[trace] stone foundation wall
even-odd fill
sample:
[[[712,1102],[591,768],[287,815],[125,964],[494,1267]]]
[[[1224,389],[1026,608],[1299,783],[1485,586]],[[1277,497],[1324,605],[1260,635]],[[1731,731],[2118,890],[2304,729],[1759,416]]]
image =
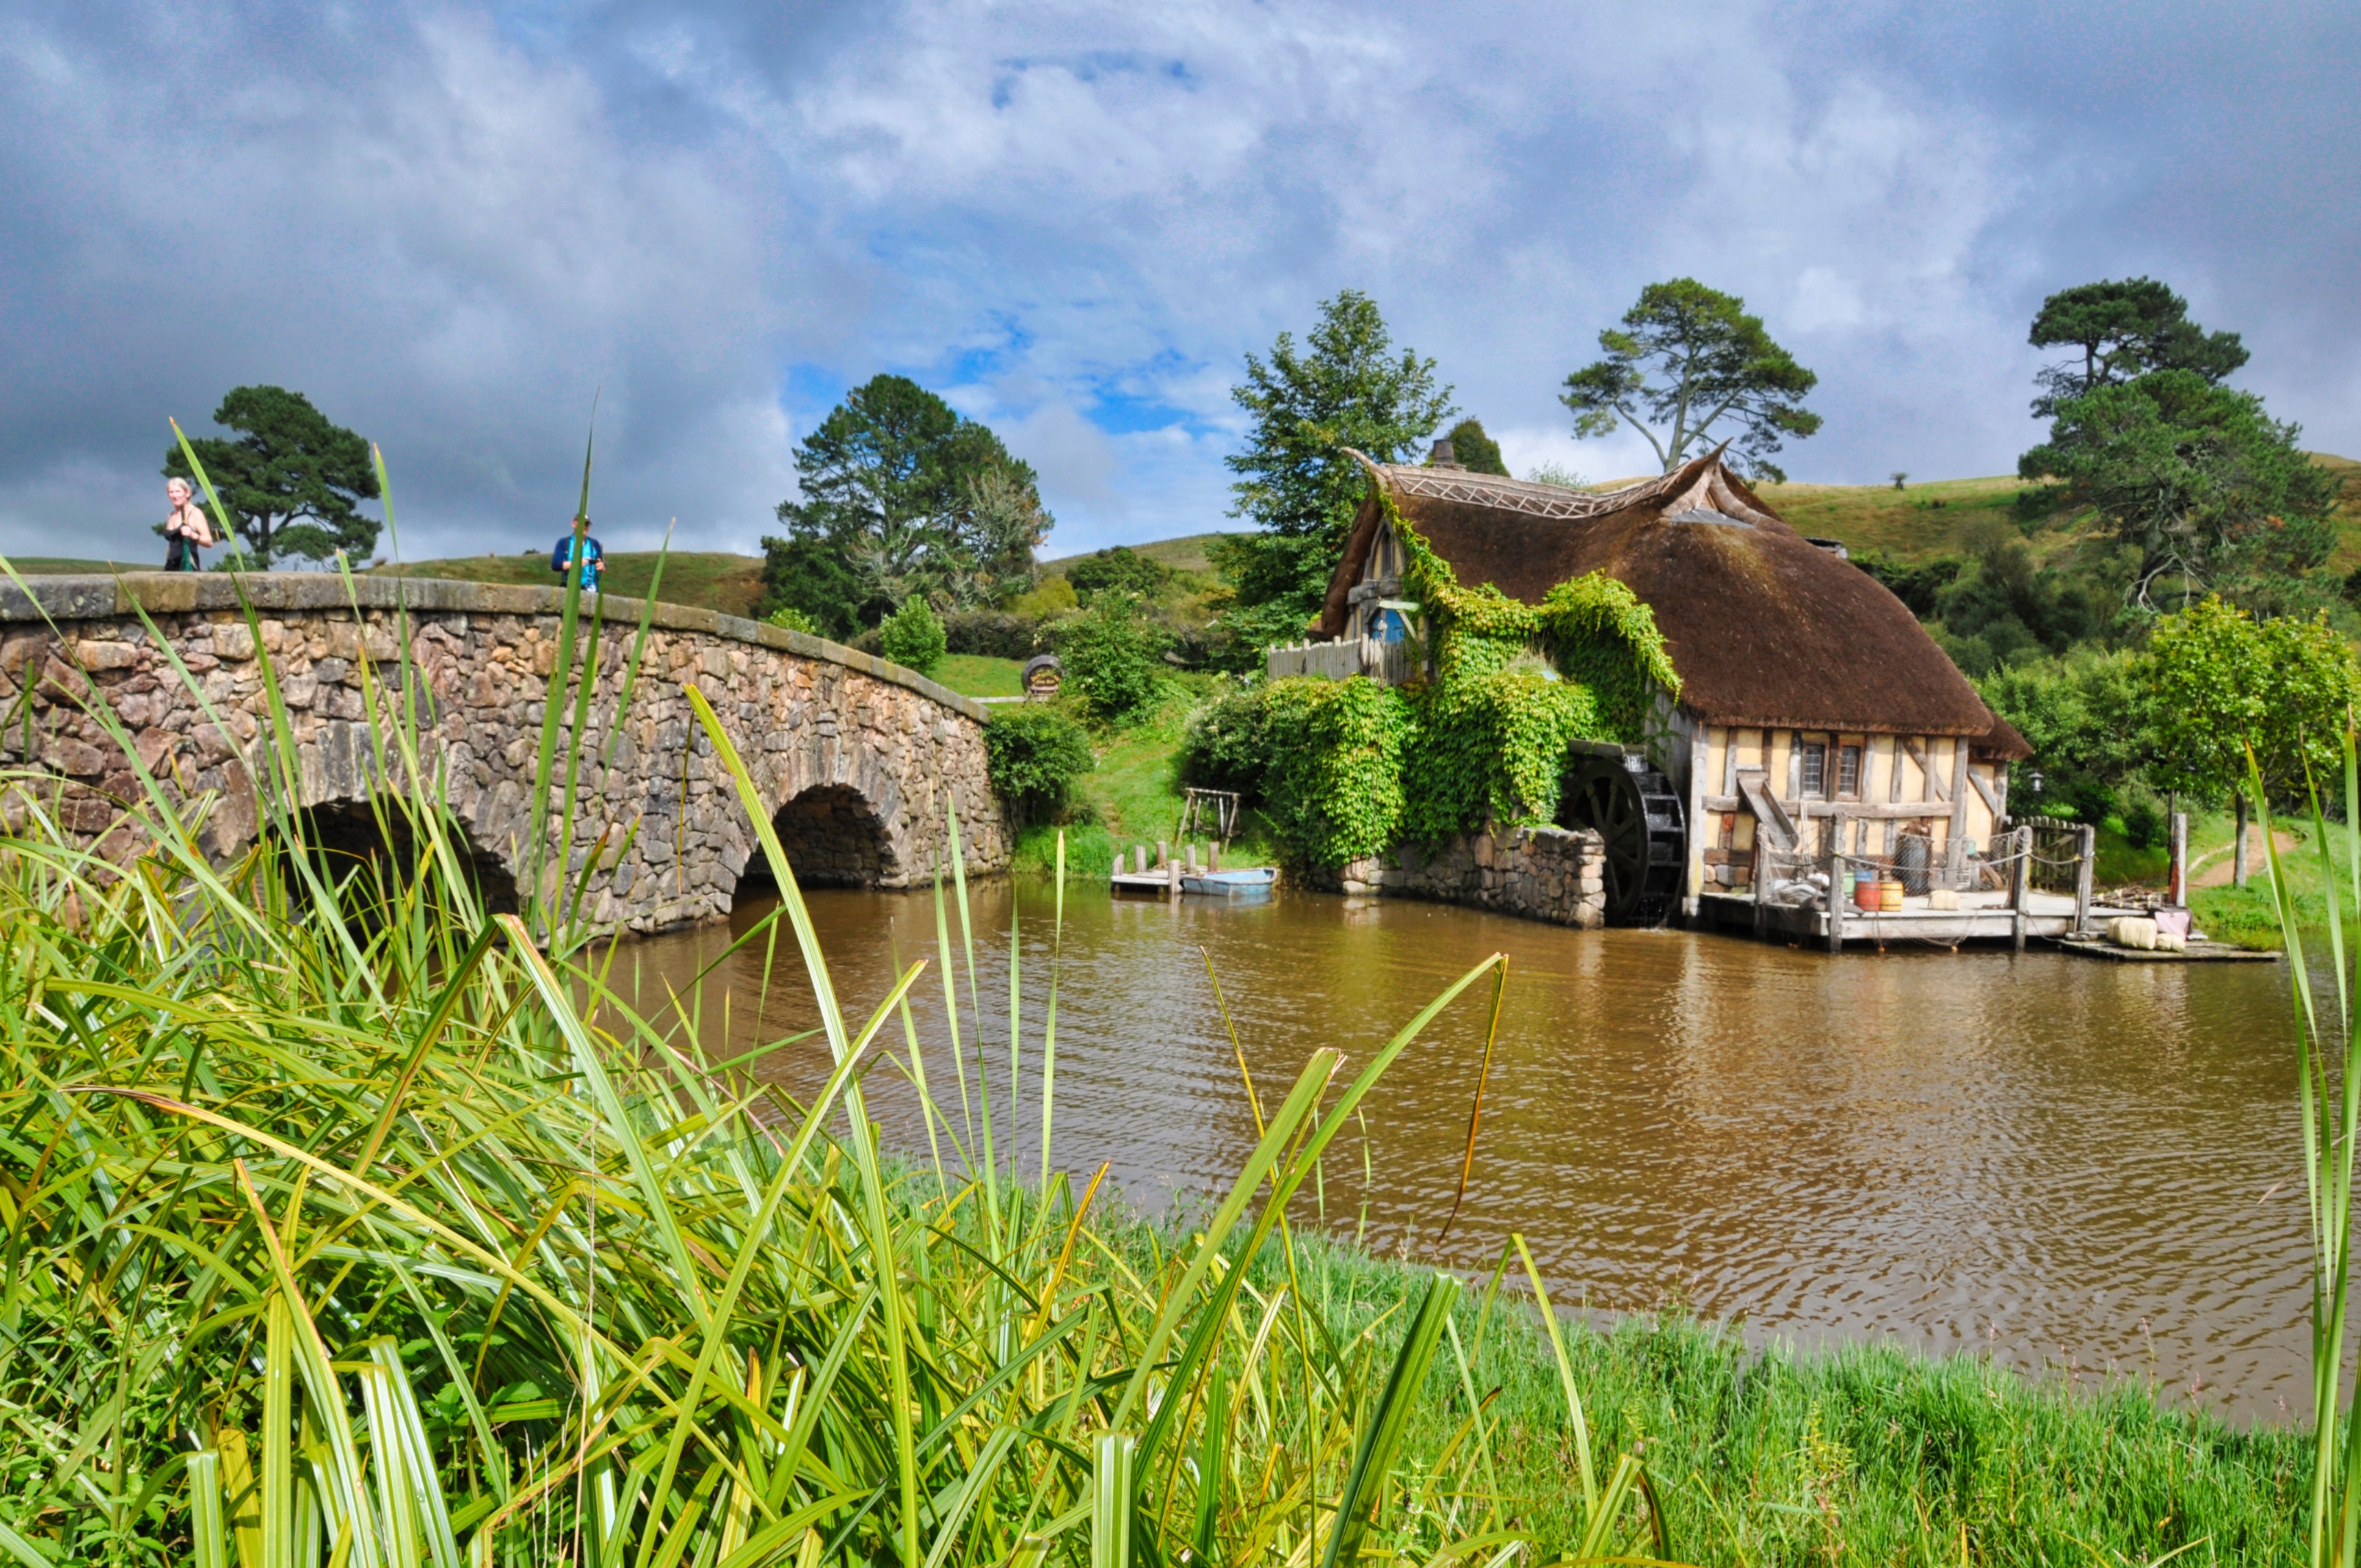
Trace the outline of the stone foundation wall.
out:
[[[1594,831],[1519,827],[1455,837],[1431,848],[1407,844],[1383,856],[1361,859],[1310,881],[1347,894],[1410,897],[1462,905],[1584,928],[1605,925],[1603,842]]]
[[[108,709],[169,798],[211,797],[203,847],[225,860],[251,846],[265,817],[257,793],[273,775],[263,667],[274,673],[293,736],[298,807],[335,810],[384,788],[379,755],[399,757],[387,723],[404,653],[414,674],[422,769],[443,779],[443,800],[478,861],[522,888],[532,876],[538,831],[546,889],[580,873],[603,833],[608,843],[589,878],[587,906],[598,925],[648,930],[729,915],[739,877],[758,850],[739,795],[686,696],[691,684],[705,693],[783,832],[792,864],[821,881],[894,886],[923,883],[947,856],[947,806],[956,804],[966,865],[972,874],[1005,868],[1010,841],[986,776],[983,707],[899,667],[815,638],[686,607],[658,606],[628,710],[620,701],[642,603],[586,600],[581,638],[603,612],[588,733],[570,823],[533,821],[533,785],[563,595],[553,589],[369,576],[352,585],[324,574],[136,574],[118,578],[46,578],[0,590],[0,762],[47,773],[34,787],[66,827],[117,859],[137,850],[124,810],[143,797],[138,773],[98,715]],[[237,602],[241,588],[256,609],[259,637]],[[374,679],[382,707],[371,715],[364,678]]]

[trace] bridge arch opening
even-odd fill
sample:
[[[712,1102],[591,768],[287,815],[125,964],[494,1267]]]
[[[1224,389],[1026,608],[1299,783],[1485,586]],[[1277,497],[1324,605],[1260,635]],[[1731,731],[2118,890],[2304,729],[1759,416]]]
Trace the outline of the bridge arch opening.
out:
[[[337,891],[347,913],[361,915],[382,905],[395,889],[409,886],[421,873],[424,858],[432,852],[430,839],[412,818],[410,806],[402,802],[341,801],[320,804],[301,812],[302,847],[321,878]],[[462,823],[445,814],[443,829],[483,914],[517,913],[520,907],[514,877],[500,860],[474,840]],[[289,866],[290,891],[302,897],[304,888]]]
[[[772,822],[799,885],[876,887],[897,870],[884,821],[867,798],[853,787],[824,784],[801,791],[777,810]],[[741,875],[738,897],[775,896],[776,889],[764,857],[758,850]]]

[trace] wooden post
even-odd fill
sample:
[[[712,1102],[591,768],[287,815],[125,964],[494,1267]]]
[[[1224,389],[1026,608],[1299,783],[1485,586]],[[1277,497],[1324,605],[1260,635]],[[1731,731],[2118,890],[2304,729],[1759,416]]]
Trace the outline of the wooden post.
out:
[[[1221,847],[1220,841],[1216,840],[1209,845],[1208,870],[1218,872],[1220,869],[1219,861]]]
[[[1768,884],[1772,879],[1770,861],[1772,854],[1766,825],[1759,821],[1755,826],[1752,888],[1753,900],[1752,916],[1753,935],[1758,940],[1764,936],[1767,927],[1767,903]]]
[[[2169,902],[2177,907],[2187,904],[2187,813],[2176,811],[2170,815],[2170,864],[2168,891]]]
[[[2013,946],[2019,953],[2025,949],[2026,931],[2026,906],[2033,829],[2029,825],[2017,828],[2012,836],[2012,875],[2009,904],[2013,913]]]
[[[1179,859],[1169,859],[1167,862],[1169,897],[1176,902],[1182,894],[1182,867]]]
[[[2087,927],[2093,894],[2095,861],[2095,827],[2085,823],[2079,830],[2076,886],[2076,904],[2073,930],[2079,934]]]
[[[1163,869],[1169,864],[1170,859],[1168,842],[1159,840],[1156,844],[1156,856],[1155,866],[1159,869]]]
[[[1823,870],[1828,878],[1826,901],[1828,916],[1827,944],[1830,954],[1840,953],[1842,943],[1842,900],[1839,884],[1840,861],[1838,847],[1836,820],[1832,818],[1824,822],[1823,856]]]

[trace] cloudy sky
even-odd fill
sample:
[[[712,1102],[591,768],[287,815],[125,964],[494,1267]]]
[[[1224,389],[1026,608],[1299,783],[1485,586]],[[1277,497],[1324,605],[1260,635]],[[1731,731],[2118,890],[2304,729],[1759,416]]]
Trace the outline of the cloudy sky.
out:
[[[752,550],[793,486],[792,447],[851,384],[893,369],[939,389],[1039,469],[1060,553],[1223,527],[1241,362],[1343,286],[1367,290],[1524,470],[1550,461],[1600,477],[1643,470],[1631,443],[1575,443],[1557,387],[1647,280],[1686,273],[1740,294],[1818,376],[1824,433],[1789,452],[1791,474],[1833,481],[2003,473],[2033,438],[2026,322],[2047,291],[2103,276],[2158,275],[2255,351],[2243,380],[2321,448],[2361,455],[2361,9],[2346,5],[1504,4],[1439,7],[1232,0],[1091,3],[300,5],[0,0],[0,548],[13,554],[149,556],[168,415],[197,429],[231,385],[294,386],[388,453],[407,558],[542,544],[569,514],[586,420],[600,389],[596,516],[610,548],[651,543],[675,518],[683,545]]]

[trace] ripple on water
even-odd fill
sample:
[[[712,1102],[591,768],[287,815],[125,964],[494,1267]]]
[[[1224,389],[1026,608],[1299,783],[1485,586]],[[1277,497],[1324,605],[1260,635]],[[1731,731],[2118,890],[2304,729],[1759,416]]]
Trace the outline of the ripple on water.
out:
[[[1811,1343],[1831,1335],[1894,1338],[1935,1350],[1985,1348],[2022,1365],[2133,1371],[2238,1409],[2272,1415],[2304,1387],[2307,1258],[2285,981],[2272,966],[2116,967],[2051,954],[1821,953],[1669,931],[1581,933],[1438,906],[1289,894],[1260,908],[1132,902],[1070,891],[1060,970],[1054,1156],[1077,1171],[1108,1159],[1126,1193],[1143,1207],[1224,1185],[1253,1143],[1254,1125],[1204,964],[1210,954],[1257,1091],[1282,1095],[1312,1049],[1327,1044],[1359,1064],[1441,989],[1495,949],[1511,956],[1511,975],[1466,1204],[1446,1245],[1433,1242],[1453,1197],[1483,1044],[1484,1000],[1472,992],[1406,1053],[1329,1158],[1325,1199],[1331,1225],[1441,1263],[1488,1268],[1511,1228],[1523,1230],[1556,1290],[1608,1310],[1680,1303]],[[977,1018],[959,959],[963,1036],[990,1069],[995,1144],[1038,1164],[1040,1027],[1051,959],[1049,892],[1004,883],[974,887]],[[808,896],[848,1014],[865,1016],[902,960],[937,953],[932,896],[818,890]],[[757,1019],[763,956],[741,951],[706,981],[705,1016],[718,1049],[726,995],[730,1051],[815,1022],[791,945],[778,955]],[[719,929],[672,934],[638,945],[642,983],[685,984],[728,939]],[[916,1004],[935,1095],[959,1117],[939,983],[929,974]],[[1008,1095],[1007,935],[1013,899],[1023,903],[1024,1071]],[[926,1147],[914,1094],[878,1077],[872,1107],[905,1150]],[[799,1088],[825,1074],[826,1047],[812,1040],[779,1050],[766,1070]]]

